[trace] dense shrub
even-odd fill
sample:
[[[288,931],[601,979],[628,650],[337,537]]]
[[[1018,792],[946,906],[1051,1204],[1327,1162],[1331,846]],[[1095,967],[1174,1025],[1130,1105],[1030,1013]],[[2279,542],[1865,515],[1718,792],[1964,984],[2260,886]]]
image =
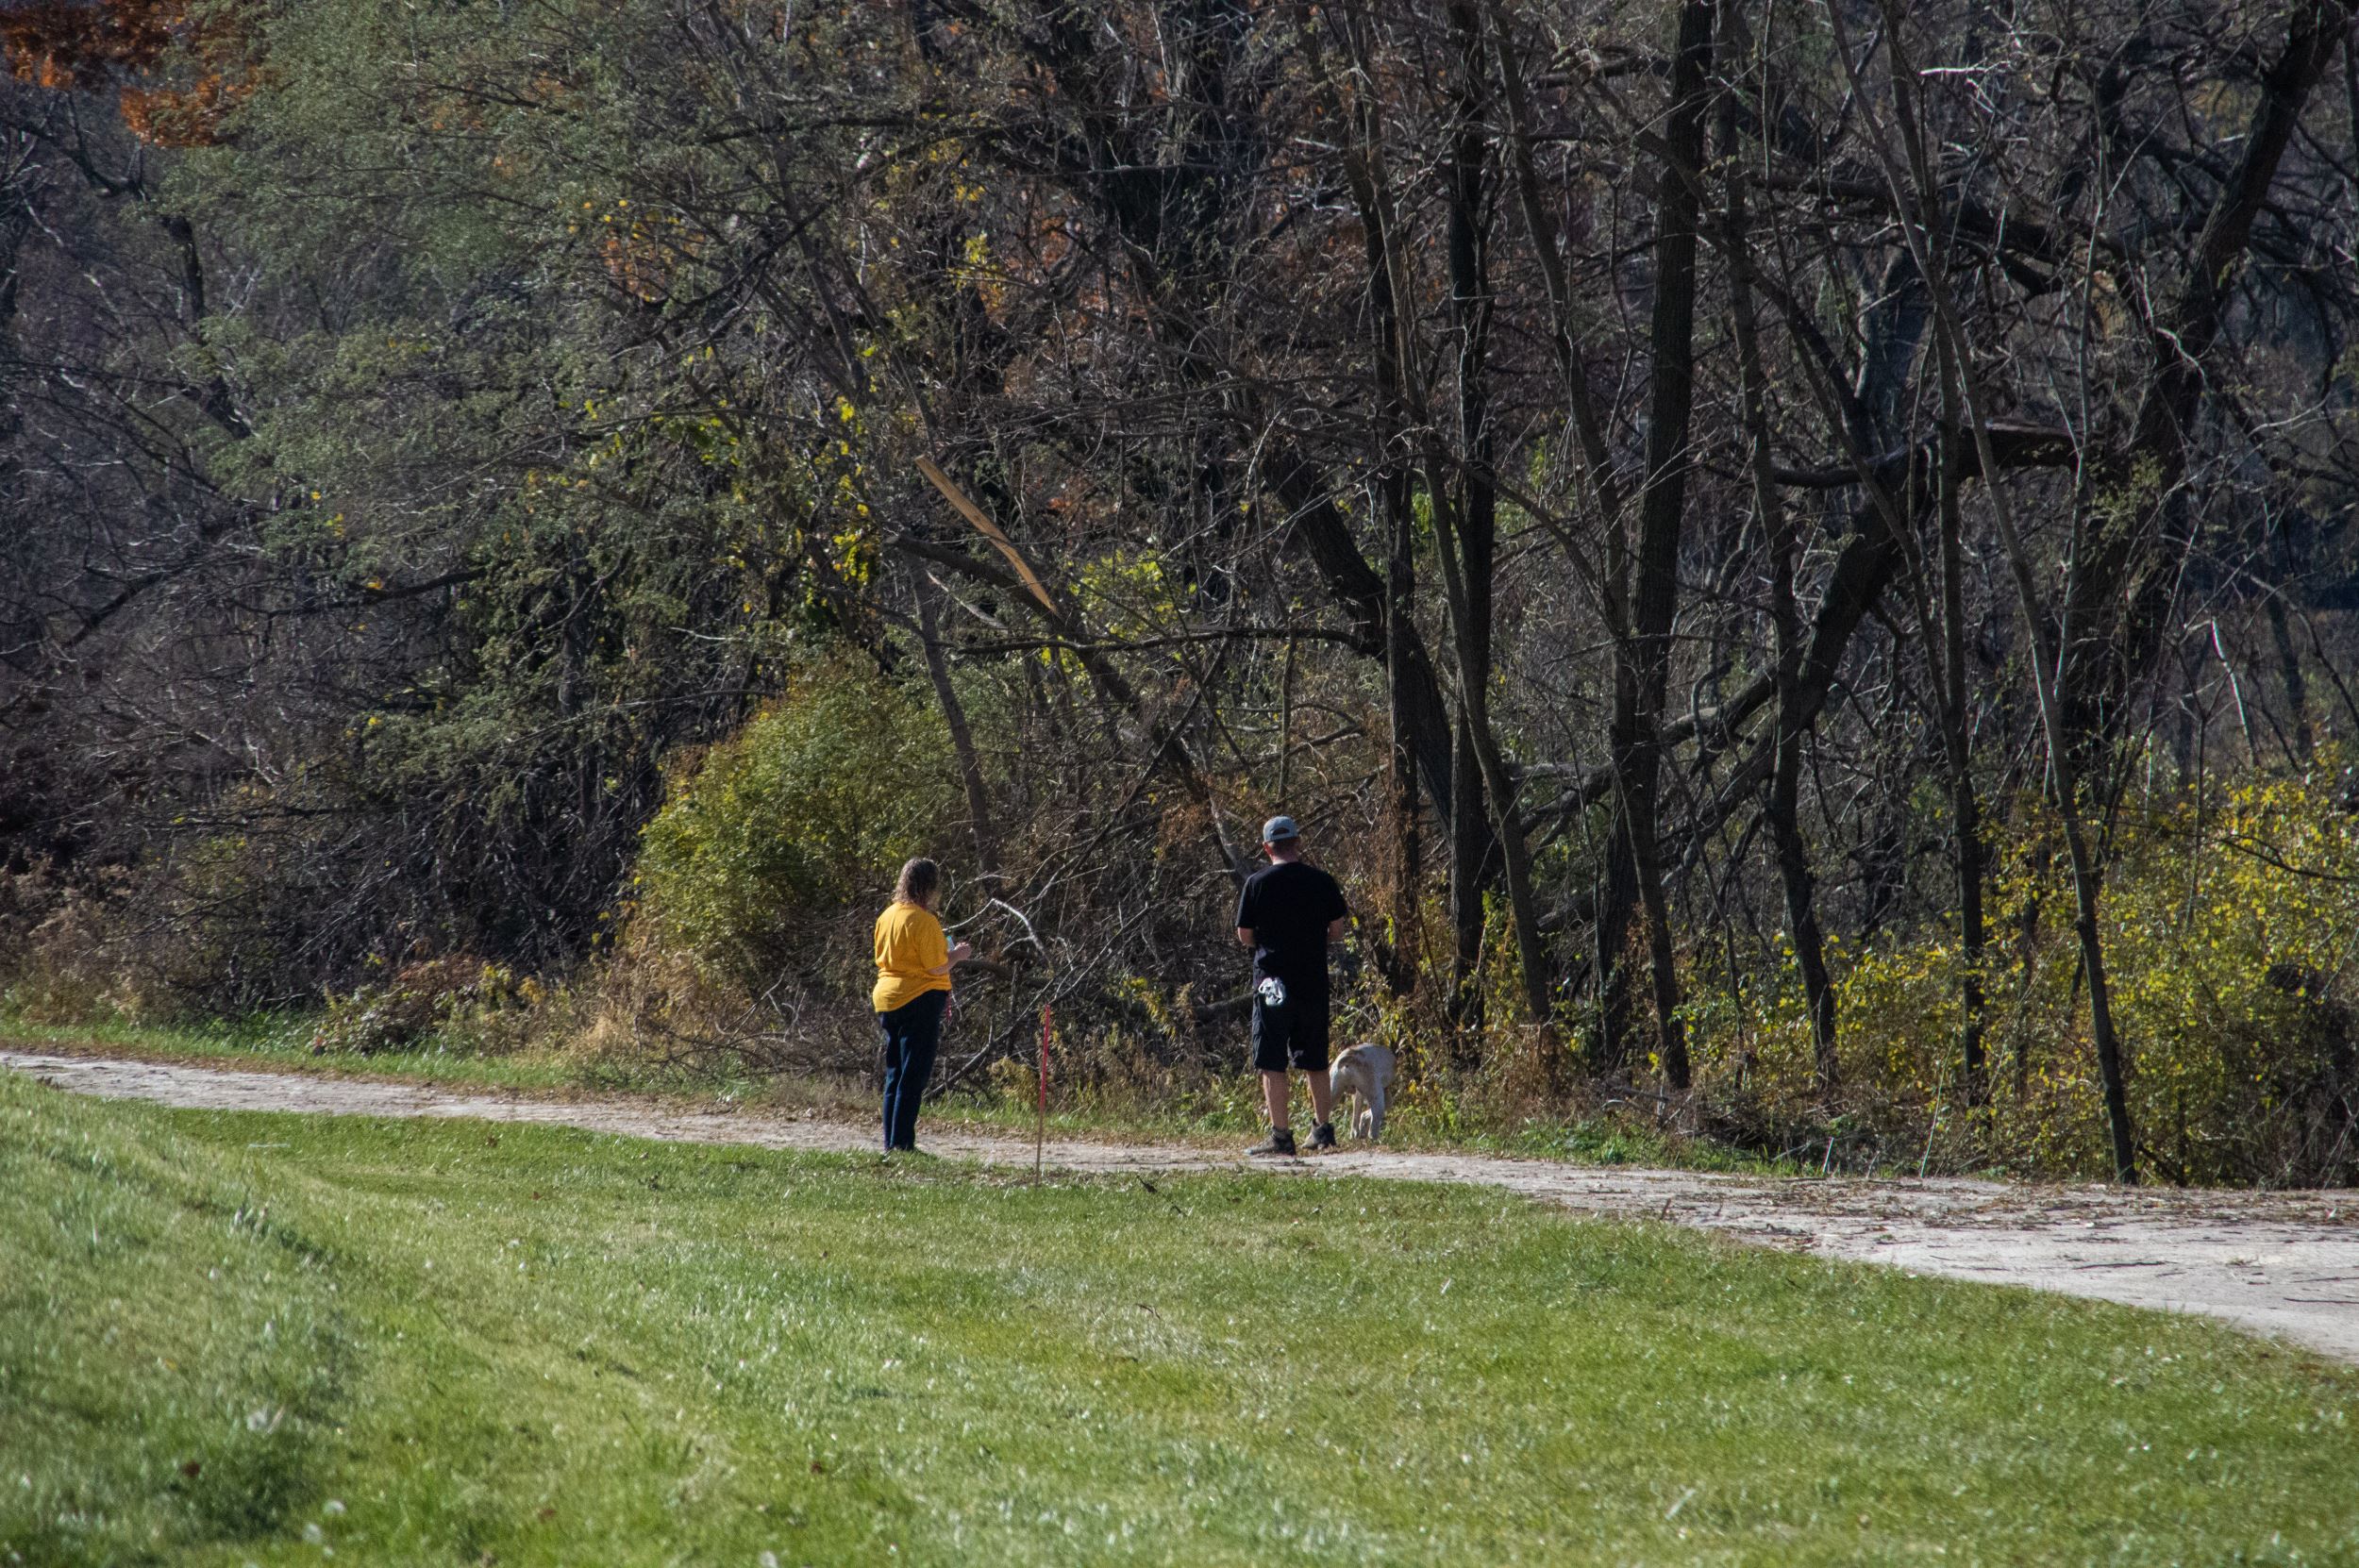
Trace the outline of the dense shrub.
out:
[[[142,1015],[149,1010],[149,997],[141,976],[123,961],[122,943],[113,940],[104,894],[54,885],[37,875],[0,876],[0,1010],[40,1024],[67,1024]],[[123,881],[120,873],[103,879],[106,884]]]
[[[524,1035],[530,1011],[544,1001],[544,988],[528,977],[520,977],[505,966],[458,955],[406,963],[386,981],[329,998],[310,1041],[312,1053],[345,1052],[365,1055],[416,1045],[430,1035],[477,1052],[494,1054]]]
[[[2159,1178],[2193,1183],[2346,1184],[2359,1178],[2359,828],[2320,774],[2304,780],[2251,781],[2122,813],[2100,909],[2109,976],[2128,1056],[2127,1091],[2141,1158]],[[2000,865],[1985,957],[1989,1065],[1979,1095],[1969,1097],[1959,1058],[1961,954],[1954,930],[1923,930],[1856,952],[1838,949],[1841,1089],[1833,1108],[1815,1102],[1808,1024],[1790,988],[1757,1001],[1705,1033],[1704,1088],[1765,1122],[1825,1126],[1838,1110],[1868,1158],[1909,1166],[1965,1168],[1995,1164],[2025,1173],[2101,1175],[2107,1168],[2102,1115],[2072,921],[2073,901],[2050,819],[2027,810],[1996,846]]]
[[[868,667],[847,659],[804,670],[734,736],[676,765],[664,804],[645,827],[636,876],[637,914],[658,945],[692,956],[721,977],[758,992],[784,972],[828,963],[810,939],[846,905],[881,896],[900,860],[924,849],[953,818],[956,792],[946,736],[937,711]]]

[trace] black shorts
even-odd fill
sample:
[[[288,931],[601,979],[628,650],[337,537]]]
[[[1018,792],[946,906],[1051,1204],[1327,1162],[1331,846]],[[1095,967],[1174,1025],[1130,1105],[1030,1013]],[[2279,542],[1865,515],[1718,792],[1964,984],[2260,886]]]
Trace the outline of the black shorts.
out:
[[[1325,1072],[1330,1066],[1330,999],[1324,989],[1290,988],[1284,1006],[1269,1009],[1257,997],[1252,1007],[1251,1030],[1254,1068],[1266,1072],[1283,1071],[1289,1067],[1307,1072]]]

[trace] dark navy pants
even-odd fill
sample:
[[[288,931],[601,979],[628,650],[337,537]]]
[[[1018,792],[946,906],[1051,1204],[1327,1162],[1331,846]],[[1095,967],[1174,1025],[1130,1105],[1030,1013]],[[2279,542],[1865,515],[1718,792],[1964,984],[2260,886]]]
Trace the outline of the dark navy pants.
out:
[[[949,992],[934,990],[894,1010],[877,1015],[884,1036],[885,1064],[883,1086],[883,1138],[885,1150],[914,1150],[917,1117],[937,1053]]]

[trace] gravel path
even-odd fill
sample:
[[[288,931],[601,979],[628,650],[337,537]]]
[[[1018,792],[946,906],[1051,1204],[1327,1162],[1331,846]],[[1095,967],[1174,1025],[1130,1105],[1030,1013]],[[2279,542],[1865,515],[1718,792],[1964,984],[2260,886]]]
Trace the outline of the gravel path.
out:
[[[1918,1272],[2206,1314],[2347,1360],[2359,1361],[2359,1193],[2257,1193],[2021,1186],[1958,1180],[1897,1181],[1775,1179],[1463,1155],[1350,1149],[1277,1167],[1305,1175],[1346,1175],[1492,1185],[1587,1213],[1667,1220],[1835,1259],[1875,1261]],[[199,1109],[279,1110],[539,1123],[656,1139],[840,1152],[871,1148],[867,1127],[740,1110],[687,1111],[627,1099],[547,1100],[509,1093],[159,1062],[0,1051],[0,1063],[73,1092]],[[1111,1174],[1238,1168],[1244,1159],[1188,1148],[1057,1140],[1046,1146],[1049,1164],[1078,1173]],[[943,1131],[927,1141],[933,1154],[1007,1166],[1031,1163],[1031,1143],[1001,1136]]]

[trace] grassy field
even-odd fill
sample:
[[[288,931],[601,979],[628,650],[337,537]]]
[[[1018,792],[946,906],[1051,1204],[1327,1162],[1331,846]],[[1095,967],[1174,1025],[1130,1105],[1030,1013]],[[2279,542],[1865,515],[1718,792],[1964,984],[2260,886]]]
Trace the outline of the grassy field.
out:
[[[961,1166],[643,1143],[557,1129],[188,1112],[86,1102],[0,1073],[0,1563],[2359,1563],[2359,1377],[2203,1323],[1736,1248],[1662,1227],[1582,1223],[1474,1190],[1246,1176],[1029,1186]]]

